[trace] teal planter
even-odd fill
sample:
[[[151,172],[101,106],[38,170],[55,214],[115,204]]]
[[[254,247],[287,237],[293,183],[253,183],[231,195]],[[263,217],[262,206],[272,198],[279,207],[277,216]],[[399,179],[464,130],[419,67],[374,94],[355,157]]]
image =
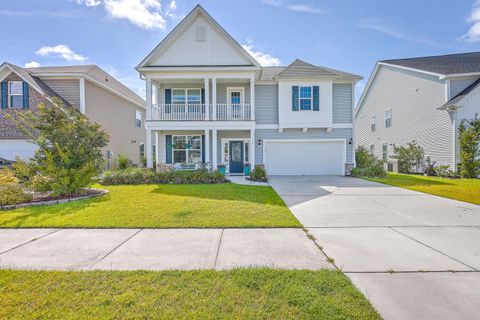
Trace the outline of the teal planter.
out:
[[[225,175],[225,166],[219,166],[218,169],[219,172],[223,175]]]
[[[244,175],[247,176],[250,174],[250,165],[248,164],[244,166],[244,170],[242,171],[244,171]]]

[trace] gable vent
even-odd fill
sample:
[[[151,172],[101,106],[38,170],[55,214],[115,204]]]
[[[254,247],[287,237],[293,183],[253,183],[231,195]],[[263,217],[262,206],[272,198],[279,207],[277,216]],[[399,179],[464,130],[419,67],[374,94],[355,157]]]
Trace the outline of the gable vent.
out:
[[[206,30],[204,26],[200,26],[196,27],[196,41],[199,42],[204,42],[206,37]]]

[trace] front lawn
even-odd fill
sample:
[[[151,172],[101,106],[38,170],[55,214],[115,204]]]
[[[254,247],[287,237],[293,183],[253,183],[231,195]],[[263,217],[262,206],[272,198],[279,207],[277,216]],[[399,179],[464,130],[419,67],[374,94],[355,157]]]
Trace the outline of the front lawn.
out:
[[[183,228],[198,227],[202,228],[219,227],[300,227],[302,226],[271,187],[238,185],[231,183],[224,184],[176,185],[134,185],[100,186],[95,187],[110,190],[109,194],[103,197],[56,205],[23,208],[9,211],[0,211],[0,227],[61,227],[114,228],[128,227],[135,228]]]
[[[480,179],[454,179],[405,174],[389,173],[386,178],[368,178],[368,180],[417,191],[439,196],[476,204],[480,204]]]
[[[112,271],[77,272],[31,271],[0,271],[0,318],[5,319],[129,319],[133,318],[142,319],[158,318],[167,319],[380,319],[378,314],[364,297],[341,272],[328,270],[314,271],[295,271],[264,269],[238,269],[229,271],[170,271],[158,272],[136,271],[132,272]]]

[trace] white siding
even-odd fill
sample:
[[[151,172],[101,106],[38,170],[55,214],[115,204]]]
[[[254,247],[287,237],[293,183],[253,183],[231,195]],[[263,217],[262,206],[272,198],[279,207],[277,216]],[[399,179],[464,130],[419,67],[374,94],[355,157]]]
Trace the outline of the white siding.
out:
[[[460,79],[450,80],[450,94],[449,99],[451,99],[457,95],[471,84],[476,81],[477,78],[468,78],[464,79]]]
[[[45,79],[45,78],[41,80],[54,91],[73,106],[79,109],[80,103],[80,88],[79,79]]]
[[[480,116],[480,88],[477,88],[472,91],[465,97],[460,101],[459,106],[457,110],[457,121],[459,125],[461,120],[466,119],[468,120],[473,119],[476,113]]]
[[[389,155],[393,154],[392,144],[399,146],[403,145],[415,139],[425,150],[425,154],[429,156],[439,164],[453,165],[453,135],[452,122],[447,112],[436,109],[444,104],[446,99],[445,90],[445,83],[437,77],[386,66],[380,66],[377,74],[363,103],[363,107],[357,114],[355,120],[355,132],[356,146],[362,145],[369,149],[371,145],[375,145],[375,152],[377,157],[381,158],[382,152],[382,143],[389,142]],[[392,124],[391,128],[385,128],[384,113],[388,108],[392,108]],[[376,115],[377,120],[376,131],[372,133],[370,127],[372,115]]]

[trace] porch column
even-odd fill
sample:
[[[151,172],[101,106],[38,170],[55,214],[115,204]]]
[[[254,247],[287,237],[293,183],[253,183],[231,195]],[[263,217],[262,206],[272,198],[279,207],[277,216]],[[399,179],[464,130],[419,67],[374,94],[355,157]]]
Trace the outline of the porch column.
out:
[[[209,78],[204,78],[204,82],[205,98],[205,102],[204,100],[205,106],[205,120],[210,120],[210,97],[209,82]]]
[[[250,137],[249,156],[249,160],[251,167],[251,169],[252,171],[255,165],[255,147],[256,149],[255,140],[255,129],[250,129]]]
[[[203,146],[205,150],[205,161],[206,163],[210,163],[210,138],[209,131],[210,130],[206,129],[204,134],[205,136],[205,145]]]
[[[152,119],[151,114],[152,116],[152,83],[151,79],[147,78],[146,81],[146,120],[150,120]],[[150,140],[150,144],[151,146],[151,142]]]
[[[159,153],[160,147],[160,135],[158,131],[155,131],[155,143],[156,147],[155,148],[155,156],[156,164],[158,165],[160,162],[160,157]]]
[[[217,116],[217,87],[216,78],[212,78],[212,120],[216,120]]]
[[[213,170],[217,170],[218,163],[217,162],[217,129],[212,129],[212,162]]]
[[[255,120],[255,79],[256,78],[252,77],[250,79],[250,120]]]
[[[146,151],[145,149],[146,154],[147,164],[147,168],[153,168],[153,163],[152,144],[152,131],[151,129],[147,129],[146,132]]]

